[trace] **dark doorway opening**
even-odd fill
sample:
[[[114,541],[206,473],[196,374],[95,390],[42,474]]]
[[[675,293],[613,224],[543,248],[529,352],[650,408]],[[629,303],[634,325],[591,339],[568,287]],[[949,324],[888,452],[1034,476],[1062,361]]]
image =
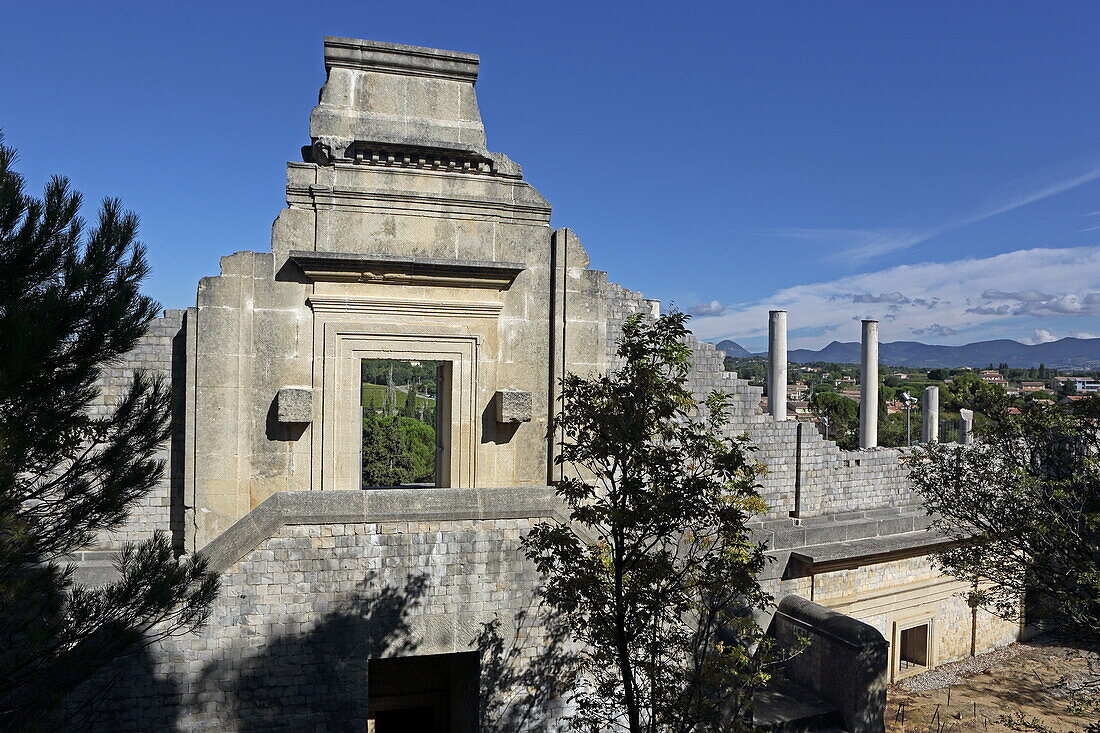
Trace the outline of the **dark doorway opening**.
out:
[[[477,730],[479,668],[478,653],[472,652],[371,660],[369,664],[369,733],[473,733]]]
[[[441,426],[446,412],[443,362],[436,361],[382,359],[363,359],[361,363],[362,442],[361,459],[362,488],[403,487],[443,487]]]
[[[928,667],[929,631],[929,626],[925,624],[900,631],[900,647],[899,670],[903,674]]]

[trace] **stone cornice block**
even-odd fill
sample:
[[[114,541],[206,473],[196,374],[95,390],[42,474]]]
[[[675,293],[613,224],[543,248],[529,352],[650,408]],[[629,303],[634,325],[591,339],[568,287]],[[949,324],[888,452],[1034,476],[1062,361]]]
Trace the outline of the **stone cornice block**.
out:
[[[414,258],[377,254],[360,254],[295,250],[289,253],[289,258],[302,269],[306,276],[315,282],[365,282],[386,284],[447,286],[507,290],[526,266],[518,263],[426,258]]]
[[[377,72],[422,76],[474,83],[478,77],[479,58],[476,54],[366,40],[326,36],[324,40],[324,59],[327,70],[338,67]]]

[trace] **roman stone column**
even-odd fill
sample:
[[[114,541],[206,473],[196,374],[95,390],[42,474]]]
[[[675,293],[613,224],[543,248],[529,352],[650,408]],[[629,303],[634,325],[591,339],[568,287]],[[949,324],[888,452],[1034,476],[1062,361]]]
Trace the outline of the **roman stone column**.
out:
[[[922,422],[921,439],[922,443],[938,442],[939,438],[939,388],[935,386],[929,386],[924,389],[922,403]]]
[[[960,410],[958,442],[963,445],[972,443],[973,418],[973,411],[965,408]]]
[[[879,386],[878,363],[878,320],[862,320],[861,362],[860,440],[860,449],[875,448],[878,444],[878,406]]]
[[[787,419],[787,353],[786,310],[771,310],[769,314],[769,342],[768,387],[768,402],[769,412],[774,419],[782,421]]]

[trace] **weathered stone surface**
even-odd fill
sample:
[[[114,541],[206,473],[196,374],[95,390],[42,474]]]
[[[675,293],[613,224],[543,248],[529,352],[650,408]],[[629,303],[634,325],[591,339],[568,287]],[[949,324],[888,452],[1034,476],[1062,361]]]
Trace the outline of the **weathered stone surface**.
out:
[[[498,390],[495,395],[496,413],[497,422],[504,423],[516,423],[529,422],[532,418],[532,399],[530,391],[514,390]]]
[[[276,397],[277,407],[277,420],[282,423],[307,423],[313,420],[313,410],[312,389],[308,387],[282,387],[278,392]]]
[[[939,442],[939,388],[935,386],[925,387],[922,397],[922,418],[921,439],[923,443]]]
[[[487,152],[474,89],[478,59],[467,54],[332,38],[325,43],[328,80],[313,116],[306,161],[287,165],[287,204],[272,228],[271,252],[239,252],[222,258],[220,275],[201,279],[194,308],[165,314],[125,362],[104,372],[102,413],[124,392],[133,367],[153,369],[170,380],[177,399],[167,475],[123,527],[78,558],[95,578],[105,565],[104,549],[169,528],[180,549],[205,551],[224,575],[223,593],[208,629],[152,648],[134,684],[116,687],[125,696],[111,730],[309,729],[350,724],[364,727],[367,656],[466,651],[487,620],[496,618],[526,645],[508,669],[518,669],[550,646],[545,628],[530,613],[538,576],[522,556],[519,540],[538,518],[563,518],[550,484],[569,469],[554,464],[556,436],[547,435],[562,375],[604,373],[617,365],[622,325],[633,313],[655,314],[656,303],[591,269],[588,253],[573,230],[549,230],[550,206],[507,157]],[[769,507],[752,525],[775,559],[760,578],[774,596],[803,595],[890,634],[900,618],[935,617],[934,660],[953,659],[1012,640],[1013,626],[979,614],[975,625],[959,584],[938,574],[926,553],[898,558],[933,541],[897,449],[840,450],[806,423],[773,419],[759,409],[761,389],[723,370],[723,354],[691,335],[688,386],[700,398],[717,389],[729,394],[728,436],[748,435],[762,468],[759,492]],[[361,359],[431,360],[444,364],[440,406],[440,489],[361,490]],[[378,641],[393,600],[415,590],[400,643]],[[534,729],[553,729],[561,714],[560,699],[529,720]],[[289,384],[313,394],[310,408],[303,394],[272,398]],[[810,574],[793,571],[798,556],[810,558]]]
[[[485,153],[485,135],[474,89],[479,61],[477,55],[395,44],[344,38],[325,37],[324,48],[328,78],[321,92],[320,101],[311,114],[310,135],[335,158],[343,158],[353,141]]]
[[[771,310],[769,316],[768,385],[768,411],[775,420],[782,421],[787,419],[787,312],[782,310]]]
[[[959,420],[959,433],[958,442],[965,445],[971,443],[973,439],[972,431],[973,431],[974,414],[972,410],[964,408],[959,411],[960,415]]]
[[[795,596],[788,596],[780,602],[776,617],[776,631],[779,642],[793,646],[801,638],[810,638],[810,646],[791,660],[786,669],[790,679],[807,687],[840,710],[846,730],[856,733],[881,733],[885,728],[884,719],[889,663],[889,644],[880,632],[868,625],[805,599]]]
[[[859,423],[860,449],[875,448],[878,444],[878,401],[879,395],[878,320],[862,320],[861,354]]]

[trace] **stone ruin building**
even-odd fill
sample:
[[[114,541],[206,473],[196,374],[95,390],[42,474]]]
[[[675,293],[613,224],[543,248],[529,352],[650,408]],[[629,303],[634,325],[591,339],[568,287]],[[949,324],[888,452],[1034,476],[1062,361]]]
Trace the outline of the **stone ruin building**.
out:
[[[479,61],[476,55],[351,39],[324,39],[325,79],[300,161],[287,163],[286,206],[275,219],[268,251],[241,251],[221,258],[220,274],[200,280],[194,307],[165,312],[128,360],[104,374],[102,401],[107,406],[136,368],[169,378],[176,399],[166,478],[125,527],[82,555],[81,575],[93,580],[108,571],[110,551],[159,529],[169,531],[181,553],[205,552],[223,577],[223,588],[206,629],[160,643],[132,662],[103,705],[103,730],[390,731],[555,730],[566,703],[540,675],[562,646],[536,610],[537,574],[520,549],[520,537],[541,518],[564,516],[555,495],[554,438],[546,434],[560,376],[611,369],[621,323],[634,312],[654,313],[658,305],[589,268],[589,256],[574,231],[550,228],[551,207],[507,155],[489,151],[475,91]],[[772,509],[753,524],[775,559],[761,581],[779,604],[772,618],[761,619],[780,639],[805,634],[814,642],[789,671],[822,720],[852,731],[881,731],[884,683],[1014,641],[1020,628],[967,605],[965,586],[932,570],[930,553],[938,544],[894,449],[875,448],[873,393],[866,395],[862,449],[841,451],[809,424],[787,419],[782,399],[762,413],[760,389],[723,370],[723,354],[693,339],[693,389],[733,394],[731,432],[748,433],[766,470],[761,493]],[[433,381],[416,396],[400,392],[434,431],[425,477],[402,488],[364,488],[361,444],[367,394],[395,401],[394,363]],[[785,313],[772,313],[772,394],[785,395]],[[865,385],[877,380],[877,323],[864,324]],[[760,717],[780,721],[793,701],[780,692],[762,701]],[[363,379],[372,363],[390,375],[370,388]]]

